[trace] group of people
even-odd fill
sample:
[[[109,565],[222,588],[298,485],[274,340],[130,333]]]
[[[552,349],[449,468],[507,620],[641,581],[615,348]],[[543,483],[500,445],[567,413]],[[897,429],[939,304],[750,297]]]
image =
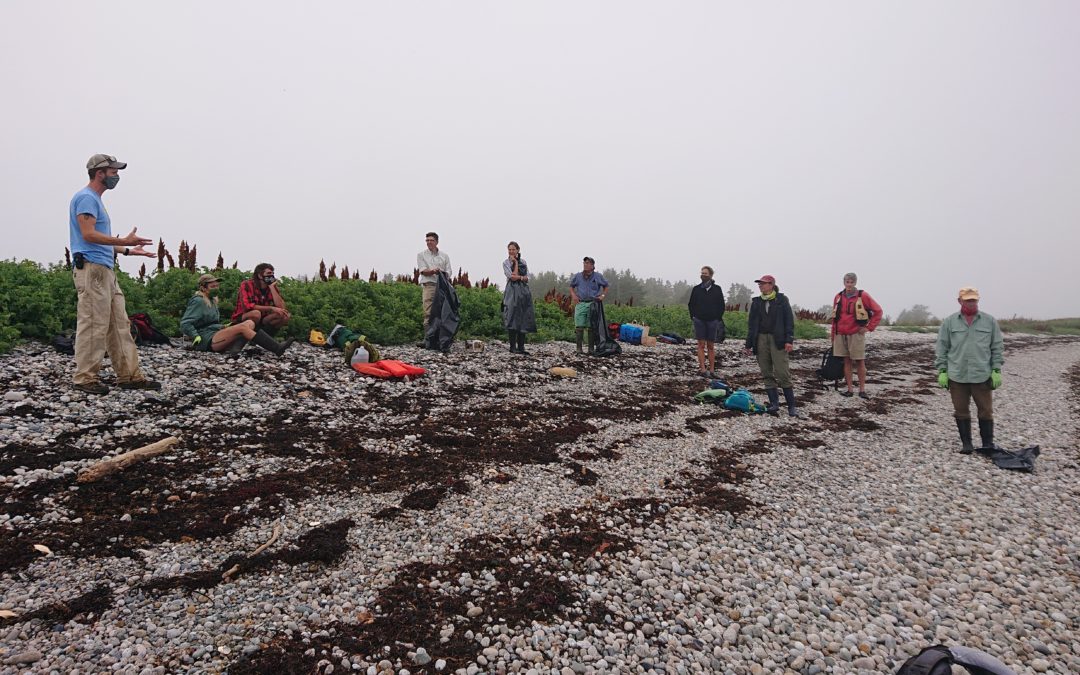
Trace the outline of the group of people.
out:
[[[105,354],[109,355],[120,389],[159,390],[162,384],[148,378],[141,369],[123,297],[113,269],[117,255],[157,257],[145,248],[152,240],[138,235],[135,227],[124,237],[112,235],[111,220],[102,198],[107,190],[115,189],[127,164],[110,155],[96,153],[86,163],[89,182],[73,196],[69,208],[70,249],[73,255],[73,276],[78,298],[73,387],[89,394],[106,394],[110,389],[98,378]],[[982,447],[993,448],[992,391],[1002,386],[1003,338],[997,320],[979,309],[979,291],[967,286],[958,292],[959,311],[942,321],[937,341],[935,362],[939,385],[949,389],[963,454],[973,452],[970,401],[975,400]],[[271,264],[257,264],[252,277],[241,283],[230,326],[223,326],[218,308],[219,277],[203,273],[181,319],[181,328],[196,350],[235,353],[251,342],[280,356],[293,343],[291,338],[279,343],[272,335],[291,320]],[[790,374],[789,357],[794,345],[794,314],[788,298],[780,291],[774,276],[765,275],[756,280],[760,294],[752,299],[743,354],[756,356],[769,401],[767,411],[778,414],[782,390],[789,416],[799,416]],[[834,297],[830,336],[834,355],[844,358],[845,396],[854,396],[853,378],[858,375],[858,396],[866,399],[866,337],[882,321],[882,309],[867,292],[857,288],[857,276],[850,272],[843,277],[844,289]],[[528,267],[516,242],[510,241],[503,267],[506,282],[501,313],[512,353],[524,354],[525,335],[537,331]],[[701,267],[701,282],[692,289],[688,305],[696,339],[700,375],[715,377],[715,342],[724,340],[723,316],[726,304],[711,267]],[[595,259],[585,256],[582,270],[570,279],[577,353],[584,353],[584,337],[588,333],[588,352],[593,352],[598,337],[589,319],[592,304],[605,300],[610,284],[595,268]],[[439,275],[451,273],[450,255],[440,250],[438,233],[425,234],[426,248],[417,255],[426,334]]]

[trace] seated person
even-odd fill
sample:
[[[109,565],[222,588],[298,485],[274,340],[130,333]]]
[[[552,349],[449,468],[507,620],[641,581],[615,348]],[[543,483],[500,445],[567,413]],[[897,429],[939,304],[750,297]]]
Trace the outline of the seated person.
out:
[[[268,263],[260,263],[254,268],[253,278],[243,281],[240,285],[232,322],[237,323],[248,320],[252,321],[257,329],[262,328],[272,335],[282,326],[286,325],[291,317],[278,290],[273,266]]]
[[[217,297],[220,285],[220,279],[210,274],[204,274],[199,277],[197,291],[189,301],[180,322],[182,333],[193,339],[193,348],[200,351],[239,353],[250,340],[257,345],[280,356],[294,341],[290,338],[281,344],[263,330],[257,330],[253,321],[248,320],[223,328],[221,324]]]

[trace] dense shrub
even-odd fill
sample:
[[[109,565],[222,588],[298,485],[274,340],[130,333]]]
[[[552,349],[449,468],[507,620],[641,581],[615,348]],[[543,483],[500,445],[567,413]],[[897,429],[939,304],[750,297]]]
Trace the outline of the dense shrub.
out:
[[[365,334],[378,344],[401,344],[422,339],[421,287],[407,283],[372,283],[356,280],[303,281],[283,278],[280,289],[293,316],[287,333],[305,339],[312,328],[328,331],[338,322]],[[10,261],[0,261],[0,351],[8,351],[19,338],[45,339],[76,326],[76,293],[69,268],[59,264],[44,266],[31,261]],[[166,335],[179,336],[179,320],[188,300],[195,291],[198,273],[178,268],[154,274],[142,282],[120,271],[117,280],[125,294],[128,313],[145,312]],[[501,291],[492,288],[458,288],[461,305],[461,338],[499,338],[505,335],[501,318]],[[671,331],[689,337],[693,331],[685,306],[635,307],[610,305],[605,308],[609,322],[636,322],[649,324],[653,335]],[[538,332],[531,339],[541,341],[574,339],[573,321],[554,304],[538,301],[536,305]],[[232,313],[239,284],[250,274],[232,268],[213,272],[222,279],[220,308],[223,320],[227,322]],[[746,313],[728,312],[725,316],[728,338],[743,338],[746,333]],[[826,331],[809,322],[798,322],[797,338],[823,337]]]

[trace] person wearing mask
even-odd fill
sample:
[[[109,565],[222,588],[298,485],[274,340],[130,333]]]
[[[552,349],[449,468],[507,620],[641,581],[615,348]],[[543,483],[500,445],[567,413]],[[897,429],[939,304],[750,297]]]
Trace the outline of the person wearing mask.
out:
[[[769,402],[767,413],[777,416],[779,408],[779,387],[783,390],[789,416],[798,417],[796,402],[790,374],[789,355],[793,348],[794,336],[794,315],[787,297],[781,293],[772,275],[764,275],[755,282],[759,286],[760,295],[752,299],[749,313],[747,335],[744,347],[744,355],[756,354],[759,367],[763,377]]]
[[[503,270],[507,281],[503,297],[502,310],[504,326],[508,333],[511,353],[526,354],[524,346],[526,333],[533,333],[537,331],[533,301],[529,285],[528,266],[520,254],[520,246],[512,240],[508,245],[508,257],[503,263]]]
[[[239,287],[237,299],[231,321],[235,323],[249,320],[253,322],[256,329],[261,329],[271,335],[290,322],[291,316],[278,289],[278,281],[274,273],[274,267],[268,263],[260,263],[255,267],[252,278],[242,281]]]
[[[939,386],[949,389],[957,427],[962,443],[960,454],[969,454],[973,451],[970,403],[973,398],[977,409],[978,423],[983,449],[994,449],[994,427],[992,401],[992,392],[1002,385],[1003,347],[1003,335],[996,319],[979,309],[980,294],[975,287],[963,287],[958,294],[959,311],[944,319],[940,327],[935,350]]]
[[[726,305],[722,290],[713,282],[714,270],[709,266],[702,266],[700,273],[701,283],[692,289],[688,305],[697,344],[697,352],[700,376],[710,378],[715,378],[715,342],[723,340],[724,331],[723,318]],[[706,350],[707,354],[707,369],[706,366]]]
[[[570,292],[572,301],[575,305],[574,313],[576,340],[576,352],[581,355],[584,333],[588,329],[588,353],[593,355],[598,336],[589,324],[589,311],[591,303],[595,300],[603,301],[606,296],[609,284],[601,274],[595,271],[595,260],[586,255],[583,259],[583,271],[575,274],[570,280]]]
[[[439,235],[433,231],[425,234],[426,249],[417,254],[416,266],[419,271],[419,282],[422,286],[423,320],[424,335],[426,335],[430,319],[431,310],[437,288],[437,275],[441,272],[450,273],[452,269],[449,255],[439,250]]]
[[[834,356],[844,358],[844,371],[846,383],[846,391],[841,394],[847,397],[853,396],[853,370],[857,369],[859,381],[859,398],[869,399],[865,389],[866,378],[865,349],[866,334],[873,331],[880,322],[883,316],[881,308],[868,293],[857,288],[857,275],[851,271],[843,276],[844,290],[835,296],[833,302],[834,314],[831,326],[832,347]]]
[[[294,342],[291,337],[281,344],[264,331],[256,328],[254,320],[248,319],[226,327],[222,327],[218,306],[220,285],[220,279],[211,274],[203,274],[198,279],[197,291],[188,302],[180,322],[181,332],[192,340],[192,347],[198,351],[205,351],[239,353],[249,341],[279,356]]]
[[[103,202],[104,193],[117,187],[120,179],[119,172],[128,166],[111,155],[95,154],[86,163],[90,183],[74,194],[69,205],[69,236],[72,255],[74,284],[77,290],[77,323],[74,349],[75,369],[72,388],[85,393],[101,395],[109,393],[109,387],[100,381],[99,372],[107,352],[120,389],[161,390],[160,383],[147,378],[140,367],[137,349],[131,333],[125,298],[116,278],[114,269],[116,254],[135,255],[156,258],[156,254],[143,248],[153,240],[137,235],[137,227],[124,237],[112,236],[111,220]]]

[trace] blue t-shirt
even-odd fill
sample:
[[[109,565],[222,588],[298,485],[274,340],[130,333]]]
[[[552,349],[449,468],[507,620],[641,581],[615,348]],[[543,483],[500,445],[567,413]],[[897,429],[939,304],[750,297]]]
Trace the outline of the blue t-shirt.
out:
[[[609,284],[600,273],[594,271],[590,277],[586,278],[583,272],[578,272],[573,276],[569,285],[574,289],[580,301],[590,301],[596,299],[599,294],[601,288],[607,288]]]
[[[89,187],[85,187],[74,195],[71,201],[69,210],[70,232],[70,250],[72,254],[82,253],[87,261],[112,268],[114,263],[114,250],[111,245],[93,244],[86,242],[82,235],[78,222],[78,215],[83,214],[91,215],[96,219],[95,230],[108,236],[112,235],[110,218],[99,195]]]

